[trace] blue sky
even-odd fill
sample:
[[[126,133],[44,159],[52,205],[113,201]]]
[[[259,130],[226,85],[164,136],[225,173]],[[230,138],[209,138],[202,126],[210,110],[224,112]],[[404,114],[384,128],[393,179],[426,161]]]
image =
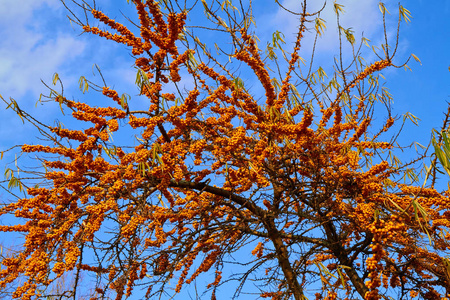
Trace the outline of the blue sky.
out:
[[[57,107],[41,109],[35,107],[39,94],[47,92],[40,79],[50,84],[53,73],[57,72],[62,78],[67,95],[79,96],[78,79],[83,75],[89,78],[98,79],[92,76],[92,67],[94,63],[99,65],[105,75],[108,84],[119,89],[128,90],[134,87],[135,71],[132,67],[133,62],[125,48],[86,34],[80,35],[81,31],[76,25],[71,25],[66,17],[67,13],[58,0],[23,1],[3,0],[0,9],[0,33],[3,40],[0,46],[0,94],[5,98],[13,97],[20,105],[46,120],[52,119]],[[449,78],[450,52],[450,1],[428,1],[417,0],[400,2],[413,14],[412,23],[402,24],[400,36],[400,50],[396,62],[402,62],[412,52],[422,60],[422,66],[412,60],[409,65],[413,72],[392,69],[383,73],[387,79],[387,85],[394,97],[394,111],[399,114],[409,111],[421,119],[420,127],[411,129],[403,135],[407,139],[415,139],[427,144],[430,130],[439,126],[450,94]],[[346,13],[341,18],[343,27],[353,27],[356,37],[363,34],[375,44],[382,39],[382,29],[378,1],[372,0],[359,1],[353,0],[341,0]],[[281,10],[265,10],[266,5],[256,1],[254,10],[259,23],[257,31],[262,37],[269,36],[275,29],[285,33],[288,42],[293,36],[291,28],[296,25],[296,19]],[[29,132],[29,127],[21,125],[21,121],[1,104],[0,149],[4,149],[10,145],[22,142],[25,134]],[[320,65],[332,65],[331,56],[336,54],[336,28],[330,0],[322,16],[327,22],[327,30],[317,47]],[[114,18],[121,18],[119,8],[110,1],[97,1],[99,7],[109,11]],[[392,15],[388,23],[388,32],[393,33],[397,11],[395,2],[387,7]],[[298,0],[284,0],[286,7],[296,8]],[[302,50],[305,55],[309,50],[308,41],[304,41]],[[121,11],[130,11],[131,5],[120,5]],[[313,10],[321,5],[320,0],[308,7]]]
[[[54,118],[60,118],[58,105],[35,105],[41,93],[48,93],[41,79],[50,85],[53,73],[57,72],[63,80],[66,97],[81,100],[88,96],[91,101],[99,101],[91,95],[81,95],[78,86],[78,80],[81,75],[99,82],[99,77],[93,77],[92,64],[99,65],[109,85],[118,89],[119,93],[127,92],[133,96],[135,76],[133,61],[125,47],[86,34],[80,35],[81,31],[76,25],[71,25],[66,17],[67,12],[58,0],[0,0],[0,35],[2,39],[0,46],[0,93],[5,99],[13,97],[23,109],[52,125]],[[432,128],[439,128],[450,97],[450,1],[409,0],[400,2],[412,13],[411,23],[401,25],[397,62],[402,63],[412,52],[419,57],[422,65],[412,60],[408,63],[413,72],[402,69],[391,69],[382,73],[387,79],[386,84],[394,98],[393,114],[400,115],[408,111],[421,119],[418,127],[411,124],[406,127],[400,140],[406,144],[416,141],[428,145]],[[345,12],[341,20],[343,27],[353,27],[357,40],[362,33],[376,45],[383,40],[381,14],[378,8],[378,0],[338,0],[344,7]],[[274,30],[278,30],[285,33],[287,43],[292,42],[297,20],[279,9],[266,10],[266,4],[274,1],[256,0],[254,4],[258,33],[263,38],[269,38]],[[6,105],[0,102],[0,152],[14,145],[36,141],[37,132],[27,125],[23,124],[11,110],[5,110]],[[327,30],[317,46],[317,64],[325,67],[333,65],[333,55],[337,54],[337,33],[331,0],[321,17],[327,21]],[[122,19],[117,3],[126,3],[119,8],[125,13],[132,11],[126,1],[96,0],[99,7],[105,9],[113,18]],[[388,19],[388,34],[395,34],[397,11],[397,1],[387,6],[392,15]],[[307,57],[312,44],[310,40],[305,40],[299,55]],[[1,174],[6,163],[15,157],[11,154],[5,154],[5,158],[0,162]],[[298,0],[284,0],[284,6],[296,9]],[[317,0],[309,7],[314,10],[323,4]],[[367,61],[375,60],[368,50]],[[1,197],[9,197],[0,192]]]

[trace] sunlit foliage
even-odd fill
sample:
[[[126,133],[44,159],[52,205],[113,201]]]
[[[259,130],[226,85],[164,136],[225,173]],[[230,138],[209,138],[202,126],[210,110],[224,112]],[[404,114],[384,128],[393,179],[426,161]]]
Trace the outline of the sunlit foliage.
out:
[[[256,284],[256,293],[244,297],[278,299],[405,299],[440,299],[450,292],[449,230],[450,204],[447,191],[441,192],[434,189],[436,159],[427,172],[428,181],[422,185],[411,165],[393,156],[400,147],[395,141],[403,119],[391,115],[391,97],[379,76],[383,69],[403,66],[395,63],[398,36],[375,49],[374,59],[368,63],[360,56],[368,39],[357,40],[354,29],[340,27],[339,18],[346,8],[334,2],[341,51],[331,62],[334,68],[319,67],[301,55],[306,37],[318,44],[328,24],[319,11],[309,11],[306,0],[298,2],[298,24],[294,41],[288,42],[288,35],[275,30],[266,46],[256,35],[255,19],[247,1],[180,1],[147,1],[131,0],[138,17],[126,26],[110,18],[93,4],[66,3],[72,19],[84,32],[122,44],[130,53],[137,71],[136,83],[139,96],[120,95],[114,88],[80,78],[80,88],[87,93],[101,92],[103,101],[75,101],[58,90],[59,77],[55,76],[49,99],[56,101],[64,114],[74,120],[69,127],[46,125],[24,112],[14,100],[4,100],[22,118],[37,126],[44,141],[40,144],[22,144],[21,153],[38,157],[43,166],[38,171],[19,166],[20,174],[35,174],[34,178],[22,178],[10,168],[6,172],[8,188],[23,188],[27,194],[1,207],[0,214],[16,218],[17,224],[0,226],[0,231],[24,234],[23,247],[15,256],[2,257],[0,276],[0,289],[21,281],[11,297],[23,299],[42,299],[51,292],[45,289],[65,274],[74,274],[74,284],[61,294],[76,300],[82,277],[89,282],[91,299],[163,298],[180,292],[203,274],[209,274],[209,285],[196,287],[213,299],[231,283],[237,295]],[[218,44],[195,34],[208,28],[222,40]],[[398,16],[400,22],[409,20],[410,13],[400,5]],[[381,21],[389,17],[386,7],[380,3]],[[74,12],[82,8],[86,14]],[[142,109],[142,97],[147,105]]]

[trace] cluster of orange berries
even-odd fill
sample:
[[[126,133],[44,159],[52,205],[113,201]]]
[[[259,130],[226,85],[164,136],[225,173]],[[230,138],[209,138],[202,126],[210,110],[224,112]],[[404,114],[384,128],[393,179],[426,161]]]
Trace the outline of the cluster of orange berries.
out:
[[[236,51],[234,57],[239,60],[244,62],[251,67],[254,72],[265,89],[266,103],[269,107],[273,105],[276,98],[275,90],[273,86],[270,81],[270,76],[264,64],[259,57],[252,57],[245,49],[240,51]]]
[[[64,138],[68,138],[72,140],[76,140],[82,142],[86,140],[87,139],[87,135],[81,131],[77,130],[70,130],[55,127],[50,130],[55,133],[59,136]]]
[[[144,219],[143,217],[139,215],[135,215],[129,219],[126,225],[121,228],[121,236],[126,239],[130,238],[134,233],[135,235],[136,230],[140,224],[141,225],[144,221]]]
[[[378,262],[375,257],[370,257],[368,258],[367,258],[366,262],[366,266],[368,270],[373,270],[377,269]]]
[[[332,254],[329,254],[319,253],[315,255],[314,262],[322,262],[328,260],[333,259],[336,257]]]
[[[399,185],[403,193],[411,195],[419,195],[422,197],[441,197],[440,193],[434,189],[414,186],[403,185]]]
[[[179,65],[185,63],[192,51],[188,50],[186,50],[183,54],[178,56],[177,58],[172,61],[169,67],[170,71],[170,77],[172,82],[178,82],[182,79],[181,78],[179,74]]]
[[[364,69],[364,71],[357,75],[357,76],[351,83],[348,87],[347,90],[349,90],[356,86],[356,84],[360,81],[364,80],[366,77],[375,72],[383,69],[390,65],[390,62],[386,60],[380,60],[382,61],[377,61],[372,64]]]
[[[70,148],[56,147],[45,146],[39,145],[24,145],[20,148],[24,153],[31,152],[37,152],[50,153],[59,154],[67,157],[71,159],[75,159],[77,155],[75,150]]]
[[[107,87],[103,87],[102,91],[103,95],[104,95],[110,98],[115,101],[118,105],[120,105],[125,109],[127,108],[127,104],[123,102],[121,98],[118,95],[117,91],[111,89]],[[111,110],[111,113],[115,116],[116,116],[118,111],[117,109],[108,108],[106,109]],[[125,112],[121,110],[119,114],[122,116],[117,116],[118,118],[123,117],[121,118],[125,117]],[[98,109],[95,110],[98,111]]]
[[[222,252],[220,251],[222,250],[214,250],[209,253],[205,258],[197,269],[187,281],[186,279],[186,283],[191,283],[199,274],[203,272],[207,272],[213,265],[217,260],[217,259]]]
[[[278,300],[282,299],[281,296],[282,296],[282,292],[280,291],[276,292],[264,292],[260,294],[260,297],[263,298],[271,298],[273,300]]]
[[[180,276],[177,284],[175,290],[177,293],[180,292],[183,284],[194,261],[198,254],[199,250],[195,250],[193,251],[192,251],[179,262],[175,268],[176,271],[180,270],[184,265],[184,268]]]
[[[261,242],[260,241],[254,249],[253,249],[251,253],[258,258],[261,258],[263,254],[264,246],[265,245]]]
[[[215,273],[215,278],[214,282],[211,283],[207,285],[207,288],[209,288],[213,286],[217,286],[220,282],[222,278],[222,272],[216,270]]]
[[[298,53],[300,49],[300,41],[302,40],[303,34],[303,33],[306,28],[307,27],[303,26],[305,20],[302,16],[301,23],[302,25],[300,26],[299,31],[297,35],[295,44],[288,66],[288,70],[285,78],[282,82],[281,90],[278,96],[278,99],[276,105],[279,108],[283,106],[285,100],[287,99],[288,93],[290,89],[289,80],[290,80],[292,76],[291,75],[292,71],[295,69],[295,65],[299,59],[300,57]]]
[[[378,289],[374,288],[376,289],[371,290],[365,294],[364,299],[367,300],[377,300],[381,299],[381,296],[379,294]]]
[[[354,135],[350,138],[348,142],[351,144],[359,140],[359,139],[367,130],[367,129],[371,122],[371,119],[369,118],[365,118],[365,119],[361,121],[359,125],[356,129]]]
[[[373,166],[369,169],[369,171],[364,174],[364,177],[369,177],[377,175],[383,172],[387,169],[389,168],[389,164],[387,161],[383,161],[378,164]]]
[[[17,287],[17,289],[12,293],[12,297],[13,299],[20,298],[24,300],[31,300],[33,296],[38,296],[40,295],[36,293],[37,286],[36,284],[32,284],[28,282],[24,282],[22,286]]]
[[[136,39],[133,33],[125,26],[119,23],[118,23],[111,19],[102,12],[94,9],[90,11],[92,12],[90,13],[94,16],[93,17],[99,20],[113,29],[117,30],[119,32],[127,38],[127,39],[132,40],[136,40]]]
[[[327,296],[323,299],[326,300],[333,300],[337,299],[337,293],[333,291],[329,291],[327,294]]]

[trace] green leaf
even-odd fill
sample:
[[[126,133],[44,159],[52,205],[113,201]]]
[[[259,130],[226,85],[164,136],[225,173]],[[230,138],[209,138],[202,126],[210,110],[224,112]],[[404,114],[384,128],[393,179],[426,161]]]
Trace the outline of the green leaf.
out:
[[[36,108],[38,104],[38,103],[42,103],[42,99],[41,101],[43,94],[41,93],[38,100],[35,105]]]
[[[161,195],[157,195],[158,199],[159,199],[160,203],[162,206],[162,207],[167,208],[167,206],[162,199],[162,196]]]
[[[316,31],[320,37],[322,35],[326,28],[326,24],[325,26],[326,21],[319,17],[315,19],[315,27]]]
[[[420,60],[416,55],[412,54],[410,55],[418,62],[422,65],[421,61]]]
[[[52,80],[53,85],[56,85],[57,81],[59,81],[59,77],[58,73],[54,73]]]
[[[379,8],[383,15],[387,12],[389,14],[390,14],[386,7],[385,6],[383,2],[380,2],[379,4]]]
[[[330,272],[327,267],[324,266],[322,262],[315,262],[315,265],[318,267],[320,274],[323,272],[327,275],[328,275],[335,278],[336,280],[337,278],[337,277],[331,273]],[[327,280],[327,284],[329,284],[328,282]]]
[[[363,36],[362,41],[367,47],[371,47],[370,46],[368,43],[370,40],[364,37]]]
[[[444,264],[445,270],[444,269],[447,279],[450,279],[450,260],[446,257],[442,259]]]
[[[343,30],[345,34],[347,39],[350,43],[351,44],[353,45],[355,42],[354,31],[353,32],[352,28],[348,28]]]
[[[400,15],[406,22],[406,23],[410,22],[411,15],[410,11],[405,8],[401,5],[399,7],[399,11]]]
[[[342,12],[344,12],[343,8],[344,6],[335,2],[334,5],[334,7],[333,7],[336,14],[339,15],[340,12],[344,13]]]
[[[102,145],[102,148],[106,154],[107,154],[109,158],[112,158],[110,150],[106,147]]]
[[[6,168],[5,171],[4,176],[6,180],[8,180],[12,177],[14,177],[14,174],[12,169]]]
[[[277,58],[277,56],[273,49],[274,49],[268,41],[267,46],[267,50],[269,59],[273,60]]]
[[[125,109],[128,104],[128,100],[132,99],[130,98],[132,97],[125,93],[121,95],[120,100],[121,98],[121,102],[120,104],[123,109]]]
[[[411,121],[417,126],[419,125],[418,122],[419,120],[420,122],[420,119],[409,112],[406,112],[403,117],[403,120],[409,119]]]
[[[58,95],[56,98],[56,101],[57,99],[60,107],[60,109],[63,115],[65,115],[63,109],[62,105],[64,98],[62,96]]]
[[[234,6],[232,4],[230,0],[224,0],[221,5],[221,9],[222,11],[224,10],[228,11],[229,8],[231,8],[231,10],[234,10],[238,12],[239,14],[239,10]]]
[[[436,134],[435,136],[436,131],[434,131],[433,134],[432,139],[432,143],[435,149],[435,154],[439,161],[442,165],[449,176],[450,176],[450,142],[448,137],[446,133],[444,131],[442,134],[443,145],[439,145],[436,139]]]
[[[80,90],[84,93],[88,91],[89,87],[89,85],[86,78],[83,76],[81,76],[79,80],[79,86]]]
[[[343,288],[346,289],[347,287],[344,277],[341,271],[340,272],[340,268],[338,266],[337,271],[338,273],[342,283]]]
[[[284,37],[285,37],[284,34],[277,30],[272,35],[272,44],[274,48],[277,48],[282,49],[280,42],[283,44],[285,44]]]
[[[188,54],[189,62],[189,66],[193,69],[197,69],[198,63],[194,56],[193,52],[191,50]]]
[[[243,83],[242,79],[238,78],[240,77],[235,77],[237,78],[234,78],[233,82],[236,90],[242,89],[244,87],[244,83]]]
[[[279,90],[280,87],[281,89],[281,85],[280,83],[277,79],[277,77],[276,79],[275,77],[271,79],[270,82],[274,88],[276,92],[277,94]]]
[[[317,71],[319,77],[322,81],[325,77],[328,77],[325,71],[324,71],[322,67],[319,67]]]

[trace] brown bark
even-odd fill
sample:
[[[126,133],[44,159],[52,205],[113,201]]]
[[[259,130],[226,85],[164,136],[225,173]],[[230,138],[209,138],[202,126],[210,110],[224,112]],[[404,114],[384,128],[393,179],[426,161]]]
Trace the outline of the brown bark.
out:
[[[296,300],[300,300],[304,299],[303,290],[298,281],[295,273],[293,269],[289,260],[289,255],[287,249],[282,240],[280,233],[276,228],[273,219],[268,216],[264,221],[265,226],[268,232],[269,237],[273,243],[278,261],[281,268],[288,284],[289,288],[293,295]]]
[[[182,180],[177,182],[173,180],[171,182],[171,186],[175,187],[188,188],[205,191],[217,195],[225,197],[248,209],[261,219],[268,233],[268,237],[274,245],[277,259],[285,277],[290,291],[296,300],[300,300],[304,299],[303,290],[298,281],[295,273],[289,260],[289,254],[285,245],[283,242],[283,237],[276,227],[272,217],[268,216],[266,212],[252,202],[245,198],[234,194],[230,191],[225,190],[215,187],[213,187],[201,182],[198,183],[194,182],[190,182]]]
[[[324,227],[327,238],[330,243],[330,249],[339,261],[341,265],[348,267],[349,268],[344,268],[346,274],[349,278],[358,293],[364,298],[365,294],[369,291],[363,280],[358,274],[354,268],[353,263],[349,260],[348,255],[344,249],[341,244],[341,240],[339,239],[334,226],[329,220],[328,222],[324,224]]]

